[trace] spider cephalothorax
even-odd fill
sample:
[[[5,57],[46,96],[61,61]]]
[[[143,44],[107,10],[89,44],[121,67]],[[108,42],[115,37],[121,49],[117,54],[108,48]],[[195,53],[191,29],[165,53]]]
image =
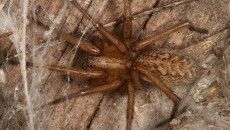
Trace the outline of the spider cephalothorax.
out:
[[[106,39],[103,39],[96,36],[92,38],[93,44],[83,41],[78,44],[78,39],[70,35],[60,32],[56,32],[57,37],[70,43],[79,45],[80,48],[90,54],[88,62],[88,70],[78,69],[59,66],[48,66],[49,69],[60,72],[67,72],[70,74],[77,75],[78,77],[89,78],[89,84],[95,86],[83,89],[78,92],[69,95],[65,97],[62,97],[42,106],[42,107],[59,103],[67,99],[99,92],[107,92],[116,90],[122,87],[126,88],[128,96],[127,119],[127,130],[131,130],[131,123],[133,118],[135,89],[143,88],[140,78],[145,78],[154,83],[174,102],[178,103],[181,99],[169,89],[162,81],[180,83],[186,83],[192,81],[196,78],[197,71],[197,67],[192,59],[178,52],[165,50],[151,51],[144,51],[149,46],[159,39],[183,28],[187,27],[191,29],[197,29],[192,27],[189,22],[183,22],[155,35],[139,41],[131,41],[132,29],[132,19],[130,5],[130,0],[124,0],[124,8],[125,8],[123,28],[123,37],[121,40],[111,33],[99,23],[98,23],[75,2],[72,2],[92,23],[95,27]],[[201,28],[196,31],[205,32]]]

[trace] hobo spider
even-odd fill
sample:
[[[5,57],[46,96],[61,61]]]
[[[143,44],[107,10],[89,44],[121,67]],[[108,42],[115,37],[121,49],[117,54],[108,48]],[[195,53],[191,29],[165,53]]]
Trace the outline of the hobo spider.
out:
[[[82,89],[79,91],[66,96],[59,98],[41,106],[41,108],[44,107],[62,102],[66,100],[81,96],[97,93],[108,92],[114,91],[120,89],[125,89],[128,95],[127,110],[127,122],[126,129],[130,130],[132,122],[134,109],[134,104],[135,90],[144,88],[141,82],[140,78],[147,79],[153,83],[167,95],[176,105],[180,102],[180,98],[169,89],[162,81],[167,80],[174,82],[178,82],[191,81],[195,79],[198,70],[196,65],[191,58],[182,54],[172,51],[167,50],[151,51],[145,51],[149,46],[159,39],[172,33],[184,28],[188,28],[202,33],[207,31],[205,30],[196,28],[186,21],[172,27],[153,36],[151,36],[142,40],[133,42],[131,38],[132,34],[132,13],[130,7],[130,0],[124,0],[124,12],[123,35],[121,39],[120,39],[112,33],[107,30],[103,25],[95,21],[79,4],[72,0],[72,4],[79,9],[84,16],[90,20],[94,26],[105,38],[105,40],[96,36],[92,37],[94,45],[82,40],[78,46],[92,56],[88,60],[88,70],[79,69],[60,66],[47,66],[49,70],[66,73],[80,77],[90,79],[88,83],[95,87],[90,87]],[[73,44],[78,44],[79,39],[59,31],[54,32],[58,38]]]

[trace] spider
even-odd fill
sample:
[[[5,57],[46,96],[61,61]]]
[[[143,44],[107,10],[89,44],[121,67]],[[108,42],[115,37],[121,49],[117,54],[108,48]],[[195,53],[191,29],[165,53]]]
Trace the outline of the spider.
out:
[[[40,107],[41,108],[59,103],[65,101],[65,100],[96,93],[101,93],[114,91],[120,89],[125,89],[128,95],[127,108],[127,120],[126,129],[130,130],[132,122],[134,110],[134,106],[135,90],[144,88],[141,82],[141,79],[146,79],[153,83],[167,95],[177,106],[181,99],[167,87],[163,81],[182,82],[191,81],[195,79],[198,70],[194,60],[189,57],[179,53],[180,52],[166,50],[150,51],[146,51],[149,46],[159,39],[181,29],[186,28],[202,33],[206,33],[206,30],[193,27],[190,22],[186,21],[178,24],[156,35],[137,41],[132,41],[131,37],[132,35],[132,13],[130,7],[131,0],[124,0],[124,17],[122,38],[118,38],[117,36],[110,32],[101,24],[97,22],[75,1],[71,1],[73,5],[91,21],[94,26],[105,38],[105,39],[95,36],[92,37],[94,45],[85,41],[77,42],[80,40],[72,36],[59,31],[55,31],[57,37],[68,42],[80,46],[78,47],[87,52],[90,56],[88,59],[88,70],[58,66],[46,66],[49,70],[66,73],[80,77],[90,79],[88,83],[94,87],[84,88],[77,92],[68,95],[64,97],[61,97],[45,104]]]

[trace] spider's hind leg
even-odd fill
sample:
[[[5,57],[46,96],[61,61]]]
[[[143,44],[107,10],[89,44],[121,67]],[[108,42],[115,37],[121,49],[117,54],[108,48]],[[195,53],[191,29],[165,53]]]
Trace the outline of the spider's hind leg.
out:
[[[144,87],[141,82],[139,76],[138,71],[134,69],[132,69],[130,73],[131,75],[131,79],[134,85],[135,89],[144,89]]]
[[[60,72],[62,73],[66,73],[76,76],[86,78],[97,78],[104,77],[106,76],[105,72],[96,70],[92,71],[94,70],[87,70],[72,68],[65,67],[59,66],[47,66],[48,69],[54,71]]]
[[[140,64],[136,64],[135,66],[139,72],[140,72],[144,75],[154,83],[155,83],[157,87],[163,91],[173,102],[174,104],[172,114],[168,120],[166,120],[166,122],[171,121],[174,117],[175,119],[176,113],[177,115],[178,107],[180,102],[180,98],[174,93],[166,86],[165,86],[163,82],[159,79],[149,70],[145,68],[141,65]],[[165,121],[164,121],[159,124],[157,125],[159,126],[165,124]]]
[[[141,65],[140,64],[136,64],[135,66],[139,72],[140,72],[144,75],[154,83],[155,83],[157,87],[161,89],[173,102],[174,100],[174,103],[178,103],[180,102],[180,98],[175,94],[166,86],[163,84],[161,80],[159,80],[154,74],[153,75],[151,71],[145,68]]]
[[[95,87],[90,87],[82,89],[81,90],[74,93],[70,94],[66,96],[63,96],[50,102],[40,106],[37,108],[34,109],[38,109],[61,103],[67,100],[69,100],[77,97],[82,96],[88,95],[96,93],[107,92],[113,91],[119,88],[123,84],[123,80],[122,79],[118,79],[114,81],[113,81],[110,83],[103,85]]]
[[[127,121],[126,130],[131,130],[131,126],[133,118],[134,108],[134,104],[135,90],[132,82],[130,81],[128,81],[128,98],[127,105],[128,103],[127,108]]]
[[[199,33],[203,33],[205,34],[209,32],[205,29],[198,28],[193,26],[190,22],[186,21],[185,21],[170,28],[157,34],[146,38],[137,42],[132,46],[133,50],[138,51],[144,50],[146,48],[151,45],[155,43],[155,41],[159,40],[161,38],[169,35],[175,32],[184,28],[188,28],[188,29]]]

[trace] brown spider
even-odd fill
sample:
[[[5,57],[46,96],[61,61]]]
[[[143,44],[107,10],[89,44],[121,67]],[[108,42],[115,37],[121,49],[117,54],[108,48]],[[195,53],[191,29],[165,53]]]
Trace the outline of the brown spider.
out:
[[[189,22],[184,22],[174,26],[158,34],[139,41],[133,42],[131,41],[132,29],[132,13],[130,7],[130,0],[124,0],[124,13],[123,34],[123,38],[121,40],[109,31],[99,23],[98,23],[76,2],[72,1],[72,4],[76,7],[91,21],[94,26],[108,41],[108,42],[98,37],[93,37],[93,41],[95,45],[93,45],[85,41],[80,41],[79,47],[91,55],[88,61],[89,70],[78,69],[60,66],[47,66],[50,70],[67,73],[80,77],[92,79],[88,82],[96,87],[85,88],[64,97],[61,97],[46,104],[40,107],[43,107],[56,104],[76,97],[102,92],[110,92],[118,89],[125,88],[128,94],[127,119],[127,124],[126,129],[130,130],[133,117],[134,105],[135,89],[140,89],[144,88],[139,78],[146,78],[153,83],[167,95],[175,104],[179,104],[180,98],[169,89],[162,81],[182,82],[191,81],[195,79],[197,72],[197,67],[192,59],[177,52],[164,50],[156,51],[143,51],[157,40],[161,38],[186,27],[199,32],[206,32],[205,30],[192,27]],[[57,37],[75,45],[78,44],[79,39],[67,34],[57,31],[56,32]]]

